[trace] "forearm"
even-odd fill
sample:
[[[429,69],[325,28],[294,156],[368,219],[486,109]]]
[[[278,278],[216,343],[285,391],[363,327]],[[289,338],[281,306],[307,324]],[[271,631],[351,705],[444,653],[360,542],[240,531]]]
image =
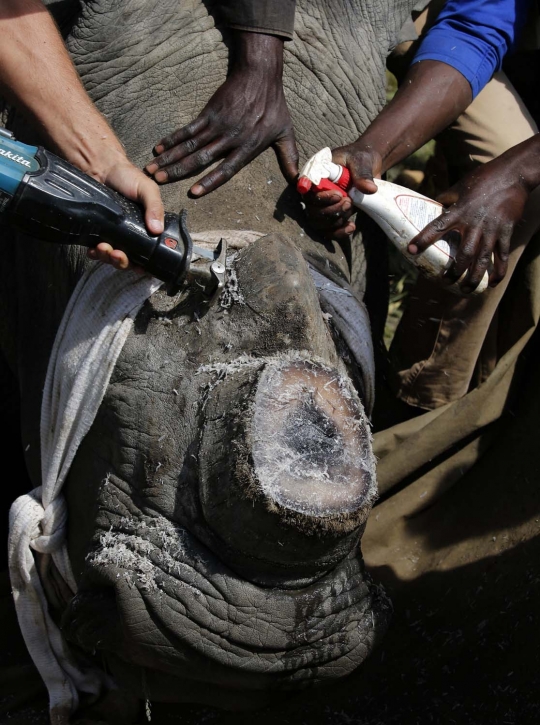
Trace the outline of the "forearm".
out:
[[[395,96],[357,141],[332,151],[333,160],[349,169],[354,186],[364,193],[371,194],[378,191],[372,177],[379,177],[387,170],[408,156],[450,124],[470,104],[472,95],[470,85],[461,73],[446,63],[428,60],[413,65]],[[335,192],[323,192],[310,199],[306,196],[308,215],[312,221],[325,236],[340,240],[355,231],[355,226],[350,217],[354,213],[350,199]]]
[[[155,147],[156,156],[145,168],[160,183],[168,183],[198,172],[222,157],[223,163],[209,172],[190,188],[191,194],[197,197],[210,192],[225,183],[242,168],[270,146],[274,148],[283,174],[289,182],[296,177],[298,155],[290,116],[285,99],[282,82],[284,40],[277,35],[234,30],[229,73],[226,80],[216,91],[196,119],[159,141]]]
[[[279,37],[275,35],[234,30],[234,45],[231,68],[232,72],[240,72],[259,73],[264,76],[265,81],[271,80],[272,84],[281,84],[283,69],[283,53],[284,41]]]
[[[108,153],[123,155],[123,149],[104,118],[97,110],[84,89],[53,20],[49,13],[39,0],[2,0],[0,6],[0,91],[29,118],[42,133],[48,145],[80,168],[100,179],[102,174],[99,149],[106,148]]]
[[[397,164],[439,133],[457,118],[468,106],[472,99],[471,86],[462,74],[449,65],[436,61],[422,61],[413,65],[408,72],[403,83],[394,97],[365,132],[358,141],[364,148],[369,147],[380,154],[382,161],[382,173]]]

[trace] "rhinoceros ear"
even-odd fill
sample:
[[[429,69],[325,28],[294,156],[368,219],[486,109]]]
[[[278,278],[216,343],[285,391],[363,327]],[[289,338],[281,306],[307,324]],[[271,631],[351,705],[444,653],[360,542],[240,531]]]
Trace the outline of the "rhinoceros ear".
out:
[[[369,429],[360,401],[351,386],[336,370],[315,362],[287,357],[261,364],[255,369],[235,371],[215,388],[208,403],[200,453],[201,469],[200,499],[207,525],[221,541],[220,551],[224,560],[245,577],[267,584],[271,572],[275,583],[306,581],[320,575],[331,568],[357,545],[368,514],[376,495],[375,468]]]

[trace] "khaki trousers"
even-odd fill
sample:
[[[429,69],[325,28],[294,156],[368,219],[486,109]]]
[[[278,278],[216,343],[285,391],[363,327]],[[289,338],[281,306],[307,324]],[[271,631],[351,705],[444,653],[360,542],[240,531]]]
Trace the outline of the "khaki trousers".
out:
[[[410,405],[425,409],[433,409],[460,398],[487,378],[504,352],[500,344],[501,337],[497,322],[497,308],[500,300],[511,282],[512,274],[526,244],[540,225],[540,194],[533,194],[527,208],[523,224],[515,231],[508,273],[498,287],[476,297],[461,298],[425,279],[419,279],[411,294],[390,348],[390,358],[394,372],[393,389],[398,398]],[[461,175],[492,159],[538,132],[536,125],[507,77],[499,71],[465,111],[439,138],[438,145],[454,171]],[[436,17],[433,6],[443,4],[436,0],[414,22],[420,36]],[[410,51],[410,42],[397,49],[397,55]]]

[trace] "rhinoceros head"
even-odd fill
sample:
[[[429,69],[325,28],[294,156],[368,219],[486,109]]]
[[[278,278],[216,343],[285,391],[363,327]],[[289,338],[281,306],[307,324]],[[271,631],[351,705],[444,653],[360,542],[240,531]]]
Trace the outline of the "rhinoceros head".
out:
[[[102,656],[120,686],[154,700],[193,700],[224,705],[239,689],[250,693],[250,701],[263,701],[272,688],[294,688],[348,674],[364,660],[387,621],[388,602],[363,569],[359,542],[376,490],[370,432],[361,398],[337,349],[304,258],[294,245],[276,235],[264,237],[239,253],[232,264],[228,292],[210,309],[194,287],[178,301],[157,293],[143,309],[119,359],[103,404],[73,463],[67,487],[70,522],[70,556],[80,589],[63,614],[63,631],[69,640],[88,654]]]

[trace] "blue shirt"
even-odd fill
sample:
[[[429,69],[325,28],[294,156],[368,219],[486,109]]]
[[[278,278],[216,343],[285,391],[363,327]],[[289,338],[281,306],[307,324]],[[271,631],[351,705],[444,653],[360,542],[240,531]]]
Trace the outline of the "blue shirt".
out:
[[[520,31],[524,25],[531,0],[448,0],[439,15],[435,24],[429,29],[412,63],[424,60],[434,60],[443,62],[454,67],[469,81],[474,98],[490,80],[494,72],[500,70],[504,56],[512,47]]]

